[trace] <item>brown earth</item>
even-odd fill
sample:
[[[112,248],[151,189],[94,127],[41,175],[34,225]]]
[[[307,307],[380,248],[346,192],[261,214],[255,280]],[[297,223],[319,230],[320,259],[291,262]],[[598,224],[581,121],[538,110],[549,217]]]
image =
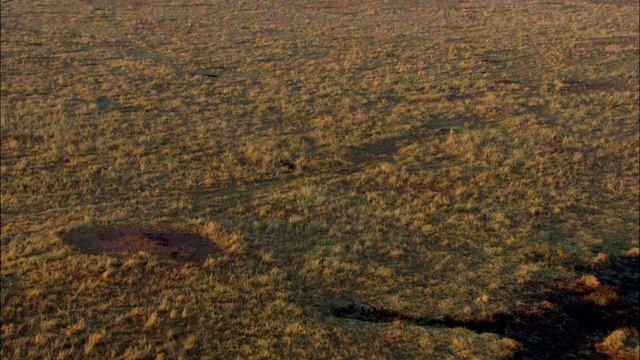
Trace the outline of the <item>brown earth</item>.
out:
[[[142,251],[172,258],[181,261],[204,261],[209,256],[215,255],[218,250],[217,246],[207,238],[195,232],[173,226],[151,225],[123,225],[119,226],[86,226],[75,229],[60,235],[63,241],[79,252],[93,255],[104,254],[128,254]]]

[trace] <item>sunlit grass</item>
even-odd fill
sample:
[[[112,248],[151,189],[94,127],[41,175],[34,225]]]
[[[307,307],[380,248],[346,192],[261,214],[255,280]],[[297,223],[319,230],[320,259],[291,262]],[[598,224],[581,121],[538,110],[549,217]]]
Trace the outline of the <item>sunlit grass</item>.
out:
[[[170,0],[151,3],[98,1],[71,3],[2,1],[1,163],[2,251],[2,358],[201,358],[507,358],[520,348],[511,338],[459,328],[424,327],[397,322],[375,324],[332,317],[327,310],[338,301],[358,301],[422,317],[483,317],[525,309],[532,284],[590,282],[574,269],[576,264],[600,264],[638,247],[638,92],[638,2],[630,1],[525,2],[519,1],[355,1],[185,2]],[[61,240],[71,231],[97,224],[175,224],[210,238],[221,251],[203,262],[182,262],[150,252],[115,255],[81,253]],[[624,329],[598,340],[603,353],[621,351],[618,343],[637,336],[637,330]],[[593,301],[614,301],[610,293]]]

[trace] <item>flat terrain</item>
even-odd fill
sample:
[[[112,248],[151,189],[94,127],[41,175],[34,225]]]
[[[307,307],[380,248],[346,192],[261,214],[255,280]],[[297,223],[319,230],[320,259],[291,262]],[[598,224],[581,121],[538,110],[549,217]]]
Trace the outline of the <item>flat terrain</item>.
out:
[[[639,137],[639,1],[403,0],[289,0],[1,1],[1,357],[27,359],[173,359],[177,358],[350,359],[420,358],[425,359],[638,359]]]

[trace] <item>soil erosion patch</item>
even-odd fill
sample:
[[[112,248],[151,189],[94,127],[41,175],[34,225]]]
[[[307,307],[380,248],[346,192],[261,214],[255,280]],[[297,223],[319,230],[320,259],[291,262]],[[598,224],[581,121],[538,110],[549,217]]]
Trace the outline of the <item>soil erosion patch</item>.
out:
[[[183,261],[203,261],[218,252],[218,248],[211,240],[196,232],[176,226],[164,225],[123,225],[117,226],[95,225],[93,226],[83,226],[61,234],[62,241],[81,253],[92,254],[127,254],[142,251],[165,256]]]

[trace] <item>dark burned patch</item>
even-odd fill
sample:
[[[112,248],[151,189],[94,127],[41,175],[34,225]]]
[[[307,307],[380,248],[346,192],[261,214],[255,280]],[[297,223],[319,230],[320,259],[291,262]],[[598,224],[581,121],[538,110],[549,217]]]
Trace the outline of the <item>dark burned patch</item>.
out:
[[[81,253],[96,255],[101,254],[111,254],[115,255],[136,253],[142,251],[168,257],[181,261],[203,261],[218,252],[216,245],[208,239],[195,232],[173,226],[149,225],[142,226],[132,225],[112,226],[98,225],[96,226],[85,226],[60,234],[62,241]]]
[[[523,347],[516,357],[520,359],[608,359],[605,355],[597,353],[596,344],[600,342],[611,332],[624,327],[638,328],[640,316],[639,308],[640,286],[638,275],[639,257],[615,257],[607,266],[599,265],[590,265],[583,268],[589,272],[581,279],[572,284],[556,285],[554,291],[538,296],[530,300],[535,304],[524,310],[511,313],[498,313],[486,318],[476,319],[453,315],[438,319],[416,317],[393,309],[388,309],[357,303],[334,307],[330,311],[333,316],[371,322],[389,322],[399,320],[422,326],[463,327],[473,331],[495,333],[518,341]],[[588,279],[597,279],[596,283],[589,283]]]

